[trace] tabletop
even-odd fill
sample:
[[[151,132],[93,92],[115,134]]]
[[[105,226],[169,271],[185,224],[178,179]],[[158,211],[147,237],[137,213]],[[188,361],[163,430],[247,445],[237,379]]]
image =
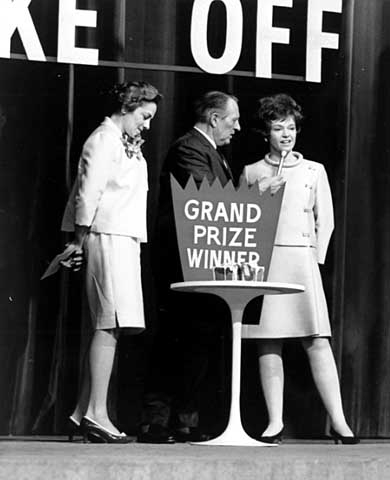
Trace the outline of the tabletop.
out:
[[[230,289],[235,290],[255,290],[258,295],[267,294],[285,294],[302,292],[305,290],[304,286],[300,284],[296,284],[280,282],[267,282],[235,280],[206,280],[204,281],[194,281],[180,282],[171,284],[171,289],[177,291],[196,292],[196,291],[204,293],[210,292],[211,293]]]

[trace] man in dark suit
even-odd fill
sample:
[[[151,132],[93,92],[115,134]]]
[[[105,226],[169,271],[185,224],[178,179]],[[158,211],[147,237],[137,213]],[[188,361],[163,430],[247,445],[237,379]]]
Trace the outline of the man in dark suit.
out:
[[[173,398],[169,425],[173,430],[174,439],[169,433],[166,415],[156,414],[156,404],[161,404],[161,397],[149,395],[149,407],[153,413],[145,418],[147,428],[139,437],[139,441],[154,443],[169,443],[173,441],[197,441],[207,439],[199,427],[199,405],[202,387],[212,364],[221,361],[214,358],[217,352],[221,353],[220,340],[227,328],[229,311],[224,303],[207,295],[195,295],[173,292],[169,288],[170,283],[182,281],[182,275],[176,237],[169,179],[171,172],[183,188],[192,174],[198,187],[205,177],[211,184],[217,177],[223,186],[234,179],[231,169],[218,147],[229,144],[234,133],[240,129],[238,100],[233,96],[219,91],[210,91],[201,96],[194,104],[195,124],[187,133],[175,141],[168,152],[161,179],[161,196],[156,261],[158,265],[157,282],[159,294],[159,308],[162,319],[153,360],[151,364],[154,369],[147,391],[168,391]],[[165,367],[160,366],[165,362]]]
[[[173,174],[182,185],[186,183],[191,174],[194,178],[198,187],[205,176],[211,184],[217,177],[224,186],[229,180],[233,180],[232,172],[223,155],[217,148],[229,144],[234,133],[240,129],[239,120],[239,108],[236,98],[221,92],[208,92],[195,102],[195,109],[196,123],[192,129],[174,143],[168,153],[165,170]]]

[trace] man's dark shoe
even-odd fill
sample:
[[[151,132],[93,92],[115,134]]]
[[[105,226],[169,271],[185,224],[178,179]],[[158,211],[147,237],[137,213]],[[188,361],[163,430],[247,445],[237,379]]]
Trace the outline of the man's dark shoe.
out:
[[[176,441],[181,443],[190,442],[201,442],[209,440],[212,436],[203,432],[197,427],[185,427],[183,428],[178,428],[174,433],[174,437]]]
[[[173,435],[169,431],[166,427],[158,424],[151,424],[146,431],[140,432],[137,437],[137,443],[162,444],[171,444],[175,443],[175,439]]]

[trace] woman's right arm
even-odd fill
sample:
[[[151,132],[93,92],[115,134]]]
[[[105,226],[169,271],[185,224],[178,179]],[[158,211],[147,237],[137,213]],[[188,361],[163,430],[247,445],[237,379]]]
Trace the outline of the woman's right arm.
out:
[[[247,172],[247,167],[244,167],[244,168],[239,180],[239,185],[240,187],[243,183],[247,183],[249,186],[249,182]]]
[[[269,189],[271,194],[274,195],[280,188],[286,182],[282,175],[269,177],[265,176],[261,176],[260,172],[253,169],[251,172],[247,165],[244,169],[240,181],[240,186],[243,181],[246,181],[250,185],[258,182],[260,194],[262,194]]]
[[[264,177],[259,180],[258,179],[260,194],[264,193],[265,191],[269,189],[272,196],[273,195],[277,193],[277,192],[286,181],[281,174],[280,176]]]
[[[95,217],[98,206],[108,181],[110,167],[112,163],[113,150],[115,146],[110,135],[99,132],[90,137],[84,145],[80,160],[78,171],[78,186],[75,197],[75,224],[81,226],[91,226]]]
[[[113,146],[110,138],[103,134],[99,133],[89,138],[83,147],[78,169],[77,188],[75,196],[75,214],[74,237],[66,246],[65,252],[70,254],[65,262],[62,261],[63,265],[76,271],[81,268],[83,260],[83,245],[96,213],[100,199],[106,187]]]

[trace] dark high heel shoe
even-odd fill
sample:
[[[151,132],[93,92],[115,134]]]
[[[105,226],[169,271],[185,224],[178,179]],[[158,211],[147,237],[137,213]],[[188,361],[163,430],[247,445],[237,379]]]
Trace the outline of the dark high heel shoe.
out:
[[[330,434],[332,437],[336,445],[340,442],[345,445],[355,445],[360,443],[360,438],[356,436],[343,436],[337,432],[332,427],[330,430]]]
[[[261,436],[259,439],[260,442],[271,444],[280,444],[282,441],[282,436],[284,428],[282,428],[277,434],[270,436]]]
[[[80,423],[71,416],[67,418],[67,423],[66,427],[67,431],[68,439],[69,442],[73,442],[74,436],[77,435],[81,435],[80,427]]]
[[[120,444],[129,443],[133,440],[124,434],[116,434],[110,431],[91,419],[87,417],[83,417],[80,424],[80,428],[83,436],[84,443],[92,442],[90,443],[116,443]]]

